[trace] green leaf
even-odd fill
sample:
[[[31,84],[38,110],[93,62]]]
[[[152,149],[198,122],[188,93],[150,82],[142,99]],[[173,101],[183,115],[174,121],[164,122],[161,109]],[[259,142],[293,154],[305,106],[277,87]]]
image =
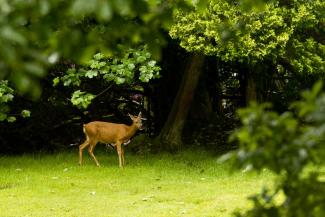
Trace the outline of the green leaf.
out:
[[[145,61],[146,59],[146,57],[142,56],[138,56],[140,57],[137,57],[136,61],[139,63],[141,63]]]
[[[98,53],[94,55],[94,59],[99,61],[100,60],[101,60],[106,57],[101,53]]]
[[[85,77],[92,78],[97,76],[98,75],[98,71],[92,70],[88,70],[85,75]]]
[[[156,61],[152,60],[148,62],[148,64],[150,67],[154,67],[156,65]]]
[[[16,120],[16,118],[12,116],[9,116],[7,119],[8,122],[15,122]]]
[[[98,63],[100,69],[101,68],[103,67],[106,66],[106,62],[105,62],[102,61]]]
[[[129,70],[133,70],[135,67],[136,66],[132,63],[130,63],[129,65],[128,63],[128,68]]]
[[[54,87],[58,85],[60,81],[60,78],[59,77],[55,77],[53,80],[53,85]]]
[[[6,120],[7,118],[7,114],[0,112],[0,122]]]
[[[67,80],[65,80],[63,84],[65,86],[69,86],[71,84],[71,80],[69,79]]]
[[[113,74],[109,73],[106,74],[102,77],[108,81],[112,81],[116,78],[115,77]]]
[[[92,100],[95,98],[95,95],[78,90],[74,92],[71,98],[71,100],[72,104],[76,106],[81,109],[85,109],[90,105]]]
[[[21,114],[23,118],[31,117],[30,116],[31,112],[28,110],[22,110]]]
[[[119,77],[118,76],[115,80],[117,85],[118,84],[119,85],[124,83],[125,82],[125,78]]]
[[[7,94],[1,96],[0,102],[2,102],[6,103],[13,100],[14,96],[11,94],[7,93]]]
[[[146,66],[141,66],[139,70],[140,70],[141,73],[146,73],[148,69],[147,68]]]
[[[69,70],[68,68],[67,74],[62,77],[61,80],[63,81],[63,85],[66,86],[74,85],[75,86],[80,86],[81,81],[80,78],[84,72],[83,70],[76,71],[76,69],[74,68],[70,68]]]

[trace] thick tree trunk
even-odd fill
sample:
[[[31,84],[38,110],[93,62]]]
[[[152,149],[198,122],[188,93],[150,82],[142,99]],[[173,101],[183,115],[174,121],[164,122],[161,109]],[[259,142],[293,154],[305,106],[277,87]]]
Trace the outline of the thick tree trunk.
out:
[[[240,70],[241,75],[240,84],[240,88],[241,94],[243,98],[243,103],[239,103],[243,106],[248,106],[250,102],[254,101],[258,101],[257,100],[256,80],[248,66],[238,65],[238,67]]]
[[[212,80],[212,79],[206,76],[206,71],[204,71],[205,74],[200,76],[200,78],[198,82],[192,104],[191,103],[190,110],[188,116],[187,121],[190,120],[190,121],[195,123],[195,125],[199,127],[200,123],[205,123],[209,121],[210,120],[214,110],[213,109],[213,98],[210,93],[211,93],[208,88],[207,78],[208,79]]]
[[[181,147],[182,141],[181,137],[185,121],[187,117],[193,98],[198,82],[202,69],[204,62],[204,56],[197,54],[193,54],[189,59],[188,63],[185,69],[181,84],[179,88],[167,120],[158,137],[159,143],[165,146],[163,149],[168,149],[172,151],[177,150]]]
[[[247,73],[246,82],[246,106],[249,105],[250,102],[256,102],[257,100],[256,83],[255,79],[254,78],[251,73]]]

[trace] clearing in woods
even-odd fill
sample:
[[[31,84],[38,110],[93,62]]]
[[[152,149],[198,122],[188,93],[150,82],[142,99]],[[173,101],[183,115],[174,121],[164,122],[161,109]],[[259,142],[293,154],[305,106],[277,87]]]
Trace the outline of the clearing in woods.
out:
[[[117,153],[100,151],[97,155],[102,167],[98,168],[88,154],[85,153],[83,166],[78,166],[78,152],[74,152],[49,155],[29,155],[9,157],[4,156],[0,157],[0,217],[17,217],[21,216],[42,217],[46,216],[89,217],[107,216],[112,217],[165,217],[182,216],[205,217],[230,216],[235,209],[248,209],[252,204],[246,199],[249,195],[259,192],[262,186],[271,184],[273,175],[268,170],[259,175],[250,172],[240,171],[229,173],[230,165],[218,163],[217,157],[207,152],[193,149],[173,155],[169,154],[149,155],[138,155],[126,154],[125,158],[127,163],[125,169],[119,169]]]

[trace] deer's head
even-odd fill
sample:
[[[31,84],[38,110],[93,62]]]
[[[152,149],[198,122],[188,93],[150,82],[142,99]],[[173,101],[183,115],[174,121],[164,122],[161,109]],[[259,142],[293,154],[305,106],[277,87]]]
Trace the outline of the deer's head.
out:
[[[134,116],[130,114],[129,115],[129,116],[133,122],[133,123],[138,129],[142,129],[142,119],[141,112],[139,112],[138,116]]]

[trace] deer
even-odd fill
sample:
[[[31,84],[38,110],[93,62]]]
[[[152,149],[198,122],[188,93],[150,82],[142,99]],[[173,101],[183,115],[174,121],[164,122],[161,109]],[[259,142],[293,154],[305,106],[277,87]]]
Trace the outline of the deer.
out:
[[[123,168],[125,164],[124,155],[123,144],[128,143],[138,130],[142,127],[142,123],[141,112],[136,116],[128,114],[131,119],[133,123],[129,127],[129,125],[114,123],[99,121],[94,121],[83,125],[83,131],[87,139],[79,147],[79,165],[82,165],[83,154],[83,150],[88,146],[88,151],[90,155],[93,159],[98,167],[101,167],[93,152],[95,147],[98,142],[106,144],[113,144],[114,147],[116,147],[119,160],[119,167]]]

